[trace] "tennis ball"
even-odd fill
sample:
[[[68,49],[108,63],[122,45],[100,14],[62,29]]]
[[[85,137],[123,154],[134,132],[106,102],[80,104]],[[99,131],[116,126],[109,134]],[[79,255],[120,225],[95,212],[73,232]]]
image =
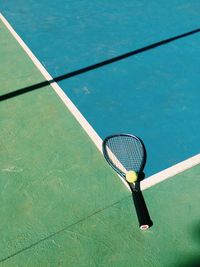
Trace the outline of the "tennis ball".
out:
[[[126,179],[129,183],[133,183],[136,182],[136,181],[138,177],[137,173],[134,171],[128,171],[126,174]]]

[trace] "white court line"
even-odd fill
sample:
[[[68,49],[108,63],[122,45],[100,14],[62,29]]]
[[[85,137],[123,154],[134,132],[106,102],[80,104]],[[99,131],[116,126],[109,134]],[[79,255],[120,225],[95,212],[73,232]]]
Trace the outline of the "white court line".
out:
[[[50,84],[57,94],[76,119],[92,140],[102,154],[102,140],[96,132],[80,112],[73,103],[56,82]],[[195,156],[181,162],[154,175],[153,175],[141,182],[141,189],[144,190],[157,184],[171,177],[192,167],[200,163],[200,154]],[[32,52],[17,33],[15,31],[9,23],[0,12],[0,18],[7,28],[11,33],[24,50],[47,81],[53,80],[52,76],[50,75],[41,63]],[[125,180],[118,175],[121,180],[129,190],[130,190],[128,185]]]
[[[194,156],[175,165],[153,175],[149,177],[141,182],[141,189],[144,190],[153,186],[161,182],[182,172],[195,166],[196,165],[200,164],[200,154],[198,154]]]
[[[51,84],[50,84],[64,103],[84,129],[88,134],[99,150],[101,151],[102,141],[102,140],[83,116],[73,103],[63,91],[60,87],[56,82],[51,82]],[[51,76],[40,62],[21,38],[15,31],[9,23],[1,13],[0,14],[0,18],[14,37],[28,55],[47,81],[52,81],[53,77]]]
[[[69,98],[60,87],[56,82],[52,82],[51,85],[52,87],[63,102],[82,127],[92,140],[101,153],[102,153],[102,140],[93,128]],[[47,71],[41,63],[21,38],[12,27],[2,14],[0,12],[0,18],[10,32],[24,50],[47,81],[49,81],[53,80],[53,78]],[[126,187],[130,190],[128,185],[124,179],[120,176],[119,177]]]

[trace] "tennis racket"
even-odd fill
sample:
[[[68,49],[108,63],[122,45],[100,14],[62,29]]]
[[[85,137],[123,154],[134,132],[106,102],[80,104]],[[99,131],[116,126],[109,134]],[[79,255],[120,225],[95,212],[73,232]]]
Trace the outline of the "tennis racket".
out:
[[[144,145],[142,141],[136,136],[129,134],[115,134],[117,135],[112,135],[105,138],[103,142],[103,153],[105,158],[108,163],[121,177],[125,179],[128,183],[131,189],[136,211],[139,223],[140,230],[146,230],[154,224],[151,219],[143,197],[142,193],[140,189],[140,182],[144,177],[143,169],[144,169],[146,161],[146,150]],[[130,173],[135,174],[134,182],[127,181],[127,178]]]

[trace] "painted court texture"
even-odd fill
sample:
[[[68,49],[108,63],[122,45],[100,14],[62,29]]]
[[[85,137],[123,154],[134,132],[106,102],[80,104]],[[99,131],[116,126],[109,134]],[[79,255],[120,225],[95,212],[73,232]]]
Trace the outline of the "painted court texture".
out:
[[[138,228],[138,224],[130,192],[106,163],[101,154],[84,130],[64,104],[50,85],[46,85],[39,89],[4,100],[0,102],[0,158],[0,266],[109,266],[126,267],[130,266],[153,267],[170,266],[181,267],[198,267],[200,262],[200,212],[199,208],[200,164],[148,189],[143,191],[154,225],[149,231],[141,232]],[[8,30],[0,19],[0,96],[43,82],[44,77]],[[197,103],[194,102],[195,109],[190,114],[196,114],[194,120],[190,125],[193,131],[192,141],[185,149],[192,156],[199,152],[199,143],[194,147],[193,143],[198,141],[199,125]],[[156,165],[155,155],[150,152],[153,157],[152,163],[155,169],[148,168],[148,173],[153,174],[164,167]],[[196,51],[199,40],[199,34],[190,37],[193,44],[192,51]],[[199,70],[193,67],[193,75],[191,79],[195,81],[191,86],[190,91],[195,87]],[[95,129],[103,136],[105,129],[100,130],[100,124],[94,122]],[[67,85],[76,88],[72,83],[82,83],[81,79],[68,81]],[[188,39],[180,42],[186,55]],[[189,87],[188,78],[192,72],[188,69],[189,75],[182,82]],[[148,135],[141,131],[142,135],[146,136],[149,151],[151,148]],[[94,83],[90,73],[86,74],[88,82]],[[199,60],[196,54],[193,62],[197,68]],[[200,95],[197,94],[190,99],[186,108],[190,107],[190,102]],[[188,67],[192,66],[192,59],[187,59]],[[152,61],[155,55],[149,55],[148,61]],[[102,69],[97,74],[101,80]],[[172,162],[177,163],[176,153]],[[78,107],[83,110],[82,103],[78,103]],[[129,59],[128,67],[134,65]],[[173,49],[177,50],[177,45],[172,45]],[[98,111],[94,117],[98,118]],[[123,70],[128,66],[124,65]]]
[[[32,0],[28,1],[21,0],[16,6],[16,0],[10,0],[1,2],[2,12],[20,36],[54,78],[66,75],[66,79],[58,80],[60,86],[75,104],[102,139],[108,135],[118,132],[132,133],[139,136],[145,143],[148,153],[148,159],[145,171],[147,176],[154,174],[195,155],[200,151],[199,135],[190,133],[199,133],[200,126],[199,113],[200,84],[199,57],[200,27],[200,1],[181,1],[177,0],[161,3],[161,1],[137,0],[132,1],[124,0],[122,5],[113,0],[107,1],[66,1],[60,0],[50,3],[46,0],[38,2]],[[120,60],[113,62],[114,58],[171,38],[174,41],[144,50]],[[80,71],[109,59],[110,63],[97,68],[93,68],[80,74]],[[192,30],[193,34],[184,36]],[[183,33],[184,37],[178,38]]]

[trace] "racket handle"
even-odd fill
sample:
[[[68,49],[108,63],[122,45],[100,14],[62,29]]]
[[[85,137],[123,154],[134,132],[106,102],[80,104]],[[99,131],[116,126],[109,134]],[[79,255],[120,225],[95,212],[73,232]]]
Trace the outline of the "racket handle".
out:
[[[152,226],[153,224],[153,223],[150,217],[146,204],[141,191],[139,190],[137,191],[133,191],[132,194],[133,200],[135,205],[136,213],[138,218],[139,224],[140,229],[142,230],[146,230]]]

